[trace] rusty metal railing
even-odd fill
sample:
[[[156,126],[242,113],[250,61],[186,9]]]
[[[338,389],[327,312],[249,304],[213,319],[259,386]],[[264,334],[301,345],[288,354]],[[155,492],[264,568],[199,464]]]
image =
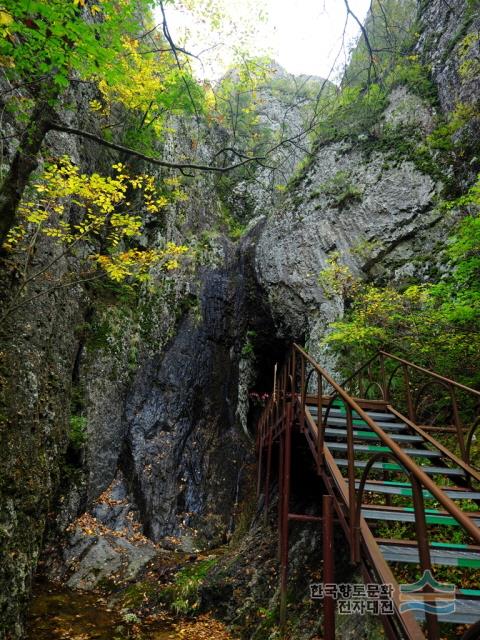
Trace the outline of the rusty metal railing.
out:
[[[295,343],[286,362],[277,376],[276,387],[258,422],[257,445],[259,460],[258,491],[261,487],[263,452],[267,450],[265,482],[265,510],[268,511],[272,452],[273,443],[279,443],[279,492],[281,591],[281,622],[285,623],[288,555],[288,525],[290,520],[314,520],[318,518],[290,513],[290,487],[292,432],[295,424],[306,438],[319,474],[324,480],[338,517],[348,538],[352,563],[358,563],[367,555],[377,577],[394,585],[393,597],[396,613],[397,631],[390,629],[389,636],[395,638],[399,628],[405,638],[425,638],[412,614],[400,612],[399,587],[375,540],[362,514],[363,496],[368,475],[378,458],[392,457],[411,481],[419,557],[422,569],[432,570],[423,496],[424,489],[438,502],[476,544],[480,544],[480,529],[401,447],[366,411],[370,408],[387,408],[398,416],[403,417],[389,405],[389,384],[383,360],[388,357],[400,364],[409,381],[407,367],[413,367],[454,388],[460,388],[480,398],[479,392],[384,352],[379,352],[344,383],[349,385],[379,357],[380,361],[382,399],[356,399],[303,349]],[[345,409],[347,449],[347,479],[343,477],[325,442],[325,429],[334,400],[340,401]],[[379,443],[389,451],[377,454],[367,462],[357,491],[353,416],[354,412],[377,436]],[[426,444],[436,446],[441,453],[461,467],[468,481],[480,482],[480,474],[468,465],[466,459],[457,458],[413,422],[414,413],[410,413],[407,422],[410,428],[423,436]],[[429,640],[439,639],[437,618],[433,613],[426,616]],[[333,638],[334,621],[326,620],[325,639]],[[325,615],[333,616],[330,602],[325,610]],[[309,410],[313,405],[316,409],[316,421]],[[468,442],[462,451],[468,451]],[[328,535],[328,525],[323,534]],[[357,386],[357,391],[366,390]]]
[[[377,392],[381,399],[391,403],[394,394],[392,389],[398,373],[402,374],[404,403],[408,417],[412,422],[417,423],[419,418],[419,410],[422,399],[432,400],[426,394],[436,387],[444,391],[447,404],[444,408],[451,417],[452,424],[437,427],[431,424],[421,426],[428,431],[435,431],[444,435],[452,432],[456,435],[460,456],[467,464],[471,464],[472,451],[471,450],[474,434],[480,424],[480,391],[479,391],[390,353],[381,350],[360,367],[348,378],[342,382],[341,386],[355,395],[368,398],[372,391]],[[465,394],[475,406],[475,418],[469,427],[464,425],[462,421],[458,398],[459,393]],[[394,365],[387,370],[387,363]],[[417,374],[417,380],[413,380],[413,374]]]

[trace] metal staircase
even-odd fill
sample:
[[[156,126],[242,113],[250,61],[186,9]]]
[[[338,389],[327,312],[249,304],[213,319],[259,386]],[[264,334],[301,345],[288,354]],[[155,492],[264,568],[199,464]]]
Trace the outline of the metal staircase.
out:
[[[318,521],[323,531],[323,584],[334,584],[333,520],[335,516],[343,530],[349,546],[350,561],[361,569],[366,584],[391,585],[391,611],[380,614],[387,636],[395,640],[403,638],[438,640],[458,631],[456,625],[469,625],[464,638],[480,638],[480,587],[475,584],[475,576],[480,576],[480,475],[471,462],[479,419],[475,419],[480,403],[480,392],[384,352],[379,352],[340,386],[301,346],[295,345],[275,382],[274,391],[260,418],[257,431],[258,489],[265,496],[265,510],[269,508],[273,455],[278,455],[281,604],[280,609],[281,627],[285,633],[289,527],[292,521]],[[324,495],[318,496],[319,516],[291,513],[292,436],[295,430],[303,435],[312,455],[312,464],[323,481]],[[325,593],[323,600],[324,639],[335,639],[335,598]],[[444,567],[456,567],[468,587],[456,584],[454,593],[442,594],[445,580],[437,579]],[[411,575],[433,578],[412,586],[414,594],[398,580],[410,568]]]

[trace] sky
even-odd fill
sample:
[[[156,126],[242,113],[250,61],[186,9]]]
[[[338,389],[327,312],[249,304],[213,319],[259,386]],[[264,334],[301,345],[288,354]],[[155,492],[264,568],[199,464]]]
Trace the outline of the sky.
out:
[[[168,25],[174,41],[184,43],[192,53],[201,53],[202,64],[195,64],[195,72],[202,78],[211,80],[221,77],[233,60],[232,51],[239,41],[243,41],[248,49],[268,54],[278,62],[290,73],[327,77],[340,51],[346,16],[344,0],[223,0],[223,6],[223,12],[227,14],[227,19],[221,32],[212,30],[211,24],[194,19],[171,4],[166,7]],[[364,20],[371,0],[349,0],[350,6],[360,20]],[[346,44],[351,43],[358,37],[359,27],[351,17],[346,30]],[[345,61],[345,52],[337,59],[337,65]],[[211,0],[203,0],[207,6],[216,6]]]

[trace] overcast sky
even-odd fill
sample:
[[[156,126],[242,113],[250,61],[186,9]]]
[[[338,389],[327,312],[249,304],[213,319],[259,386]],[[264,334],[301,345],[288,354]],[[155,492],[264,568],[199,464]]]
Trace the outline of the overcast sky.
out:
[[[236,23],[236,28],[231,28],[227,34],[212,34],[209,27],[196,24],[172,5],[167,5],[167,17],[171,34],[177,42],[184,42],[186,30],[190,32],[187,41],[191,51],[197,53],[212,46],[216,48],[202,55],[203,69],[197,68],[199,75],[211,79],[221,76],[228,66],[232,58],[231,50],[247,23],[255,27],[256,33],[245,38],[250,45],[250,49],[260,46],[283,66],[289,73],[327,76],[340,49],[346,16],[345,6],[343,0],[224,0],[232,23]],[[370,0],[350,0],[349,4],[358,17],[363,20],[370,5]],[[350,18],[345,41],[350,42],[358,36],[358,25]],[[265,9],[267,16],[263,21],[258,19],[258,12]]]

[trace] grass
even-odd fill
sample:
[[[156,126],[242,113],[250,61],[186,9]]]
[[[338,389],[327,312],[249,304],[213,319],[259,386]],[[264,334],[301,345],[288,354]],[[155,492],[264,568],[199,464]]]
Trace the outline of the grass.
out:
[[[161,598],[165,604],[167,604],[176,615],[191,615],[198,612],[201,603],[200,598],[200,588],[208,572],[213,568],[217,561],[217,557],[208,557],[208,558],[187,566],[180,570],[175,577],[173,582],[165,587],[161,593]]]

